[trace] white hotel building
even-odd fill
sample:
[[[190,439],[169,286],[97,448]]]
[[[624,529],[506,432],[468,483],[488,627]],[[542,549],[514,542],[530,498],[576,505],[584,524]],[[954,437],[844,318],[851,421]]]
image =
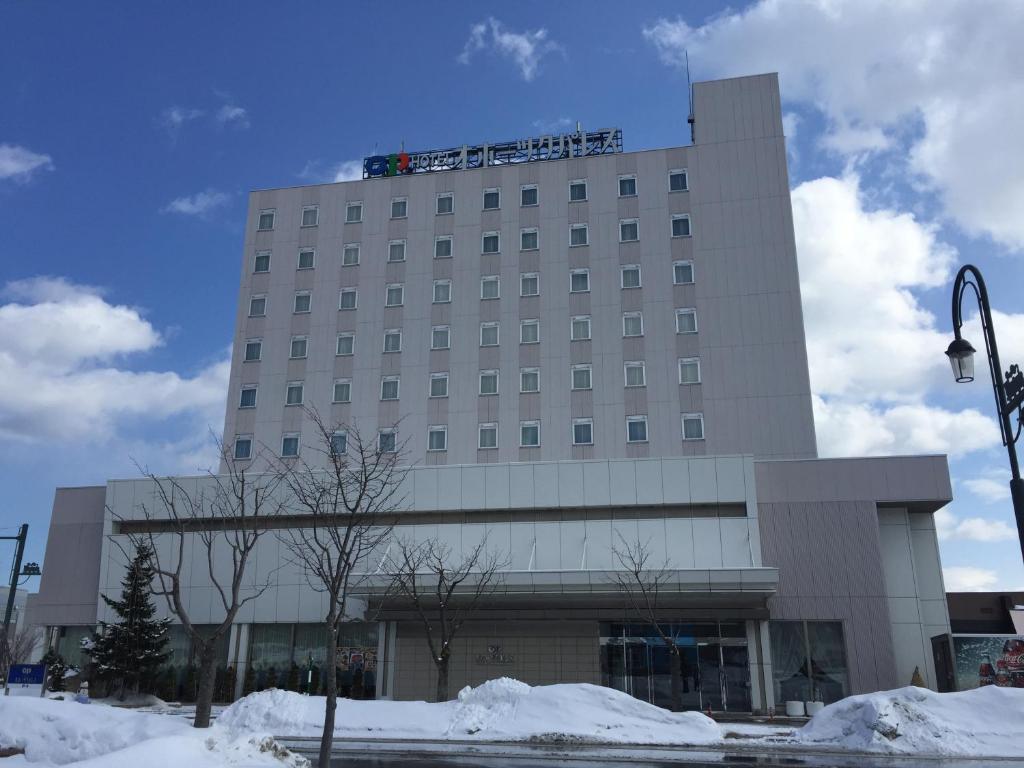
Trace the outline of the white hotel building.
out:
[[[952,498],[945,456],[819,460],[817,455],[777,76],[765,75],[694,84],[691,145],[257,191],[250,194],[224,437],[241,462],[261,448],[284,457],[310,450],[313,434],[303,405],[378,438],[383,449],[403,440],[412,463],[396,536],[441,539],[458,551],[482,540],[509,557],[500,589],[464,628],[451,663],[452,690],[504,674],[533,684],[591,681],[666,705],[669,687],[667,653],[653,630],[631,615],[611,581],[618,538],[646,542],[674,574],[662,617],[685,645],[687,706],[732,711],[765,710],[789,699],[836,697],[908,684],[915,669],[935,688],[933,646],[948,643],[949,626],[932,514]],[[116,592],[122,572],[115,517],[128,518],[152,490],[146,480],[116,480],[96,488],[57,490],[40,593],[30,606],[35,623],[52,627],[60,647],[73,655],[75,639],[104,616],[98,594]],[[317,658],[324,607],[299,573],[287,567],[275,572],[272,587],[241,614],[224,649],[223,664],[260,676]],[[364,658],[372,695],[401,699],[430,697],[435,674],[418,622],[407,608],[394,603],[374,621],[351,626],[345,645]],[[197,563],[186,594],[194,617],[218,621],[211,588]],[[256,580],[280,567],[283,549],[274,536],[263,537],[256,559]]]

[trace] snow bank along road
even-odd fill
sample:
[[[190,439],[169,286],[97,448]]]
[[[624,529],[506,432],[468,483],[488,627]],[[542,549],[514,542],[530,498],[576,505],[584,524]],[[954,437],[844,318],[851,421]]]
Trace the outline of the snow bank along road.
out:
[[[505,678],[462,690],[455,701],[440,703],[341,700],[337,712],[339,751],[350,761],[357,742],[365,742],[364,755],[393,756],[398,752],[451,757],[455,753],[476,755],[483,765],[496,756],[585,760],[640,760],[655,763],[683,757],[690,762],[722,762],[728,753],[743,752],[791,757],[793,753],[832,753],[831,766],[855,754],[875,754],[877,758],[898,756],[975,758],[1018,758],[1024,766],[1024,690],[990,687],[957,694],[939,694],[913,687],[849,698],[826,708],[800,730],[768,729],[759,735],[752,729],[720,726],[700,713],[671,713],[610,689],[591,685],[531,686]],[[0,699],[0,748],[24,753],[0,761],[0,768],[18,765],[84,765],[135,768],[231,766],[303,766],[307,760],[282,748],[281,744],[318,736],[322,723],[324,699],[275,690],[250,695],[224,710],[211,730],[194,730],[181,718],[98,705],[22,698]]]

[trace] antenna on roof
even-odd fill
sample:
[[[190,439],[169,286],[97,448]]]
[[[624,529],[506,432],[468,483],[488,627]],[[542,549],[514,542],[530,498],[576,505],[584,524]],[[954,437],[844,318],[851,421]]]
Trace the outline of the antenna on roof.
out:
[[[687,80],[688,104],[689,112],[687,122],[689,122],[691,134],[691,143],[695,143],[695,120],[693,111],[692,88],[688,56],[688,50],[684,50],[685,61]]]

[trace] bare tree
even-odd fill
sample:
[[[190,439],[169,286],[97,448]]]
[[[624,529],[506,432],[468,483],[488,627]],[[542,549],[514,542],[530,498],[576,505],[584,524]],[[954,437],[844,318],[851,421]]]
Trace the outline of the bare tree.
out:
[[[390,535],[393,515],[403,505],[402,484],[407,469],[401,466],[404,453],[402,445],[394,444],[384,451],[376,437],[366,438],[353,426],[328,426],[314,409],[306,409],[307,416],[314,426],[316,446],[312,452],[315,457],[311,462],[302,457],[280,461],[280,474],[290,493],[290,502],[303,517],[301,524],[281,532],[278,537],[289,553],[290,562],[302,568],[311,588],[328,596],[328,603],[325,621],[327,630],[326,651],[327,664],[325,713],[318,764],[328,766],[333,742],[337,701],[336,659],[340,627],[348,616],[349,600],[352,590],[370,574],[362,569]]]
[[[683,684],[682,665],[684,660],[681,649],[675,638],[660,621],[659,596],[672,577],[666,564],[652,566],[649,546],[639,541],[628,542],[620,535],[618,545],[613,545],[612,550],[620,568],[610,577],[624,596],[629,607],[638,618],[655,630],[670,653],[670,678],[672,710],[677,711],[683,710],[682,693]]]
[[[229,631],[240,609],[263,594],[270,587],[273,569],[261,583],[245,585],[245,576],[259,541],[267,532],[272,518],[282,513],[284,505],[278,494],[281,477],[275,473],[250,471],[234,459],[230,449],[219,443],[223,472],[208,471],[206,480],[199,482],[196,490],[191,490],[181,479],[157,476],[147,470],[140,470],[154,485],[154,503],[138,505],[144,520],[121,519],[121,529],[135,546],[146,545],[151,549],[155,576],[152,594],[165,597],[169,609],[178,619],[199,655],[198,679],[194,727],[209,728],[216,673],[216,650],[220,641]],[[202,630],[195,624],[183,597],[183,571],[192,566],[186,554],[186,542],[198,545],[211,584],[223,615],[211,630]],[[160,546],[169,537],[171,546]]]
[[[476,610],[483,599],[493,594],[502,584],[501,572],[508,562],[506,558],[489,549],[486,538],[458,559],[452,557],[451,547],[435,538],[419,543],[402,540],[392,541],[387,565],[393,577],[390,595],[402,597],[411,603],[423,626],[432,659],[437,669],[436,702],[448,701],[449,695],[449,664],[453,643],[468,617]]]
[[[42,635],[39,627],[21,626],[16,631],[12,627],[8,637],[0,643],[0,679],[6,679],[7,673],[11,665],[28,661],[32,652],[40,642]]]

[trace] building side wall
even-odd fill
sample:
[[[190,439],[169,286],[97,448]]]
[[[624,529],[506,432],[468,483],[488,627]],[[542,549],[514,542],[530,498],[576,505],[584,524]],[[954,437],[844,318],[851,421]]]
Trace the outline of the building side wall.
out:
[[[91,625],[97,622],[97,606],[99,599],[101,554],[103,543],[105,487],[60,488],[56,490],[45,552],[44,566],[38,595],[32,602],[28,621],[34,625],[50,626],[63,625]]]

